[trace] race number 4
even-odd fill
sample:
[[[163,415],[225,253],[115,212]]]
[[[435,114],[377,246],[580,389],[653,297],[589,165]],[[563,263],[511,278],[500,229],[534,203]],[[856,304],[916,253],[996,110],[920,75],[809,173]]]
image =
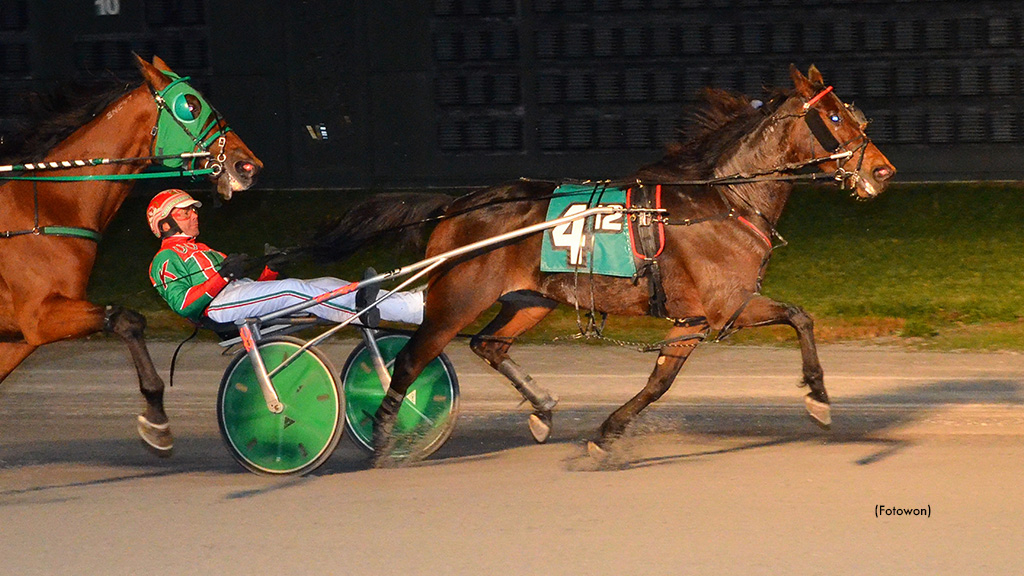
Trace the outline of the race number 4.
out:
[[[567,251],[568,261],[569,266],[581,266],[585,264],[586,242],[587,238],[584,232],[586,219],[582,218],[554,227],[551,231],[551,239],[553,248]],[[618,233],[622,231],[622,213],[595,215],[594,233]],[[580,203],[575,203],[569,205],[558,217],[564,217],[578,214],[588,209],[588,204]],[[603,204],[598,207],[609,206],[623,206],[616,204]]]

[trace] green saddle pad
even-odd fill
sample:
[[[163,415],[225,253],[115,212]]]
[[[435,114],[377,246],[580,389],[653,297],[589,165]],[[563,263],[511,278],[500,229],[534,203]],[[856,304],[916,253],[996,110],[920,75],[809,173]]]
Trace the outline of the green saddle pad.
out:
[[[635,261],[631,250],[627,223],[623,214],[593,216],[557,226],[544,232],[541,253],[541,272],[577,272],[622,277],[633,277],[636,272]],[[592,207],[614,205],[626,207],[626,189],[590,185],[563,184],[554,191],[555,197],[551,199],[546,217],[548,221],[582,212]]]

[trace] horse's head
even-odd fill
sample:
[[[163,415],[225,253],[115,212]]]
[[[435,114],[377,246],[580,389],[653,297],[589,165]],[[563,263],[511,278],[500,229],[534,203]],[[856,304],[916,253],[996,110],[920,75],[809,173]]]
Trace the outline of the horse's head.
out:
[[[872,198],[883,192],[896,171],[894,167],[880,150],[874,145],[865,132],[868,122],[863,114],[853,106],[845,104],[832,90],[831,86],[826,87],[821,74],[813,64],[805,77],[794,65],[789,69],[800,101],[798,114],[805,121],[796,125],[810,145],[812,157],[833,157],[819,164],[823,169],[836,171],[841,186],[853,190],[854,195],[860,199]]]
[[[165,166],[179,168],[186,164],[211,171],[208,177],[217,184],[217,192],[228,201],[234,192],[244,190],[252,186],[263,164],[227,125],[224,119],[201,94],[187,83],[188,78],[177,76],[159,57],[154,57],[152,65],[136,55],[137,64],[157,103],[158,117],[153,148],[154,155],[171,157],[159,161]],[[179,156],[188,153],[209,153],[192,159],[184,159]]]

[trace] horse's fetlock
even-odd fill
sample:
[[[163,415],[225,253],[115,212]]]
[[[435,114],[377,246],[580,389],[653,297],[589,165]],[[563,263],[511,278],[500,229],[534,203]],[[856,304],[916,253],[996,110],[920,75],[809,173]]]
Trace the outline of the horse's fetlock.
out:
[[[813,370],[807,371],[803,374],[802,384],[813,389],[823,388],[824,376],[823,371],[819,369],[820,370]]]

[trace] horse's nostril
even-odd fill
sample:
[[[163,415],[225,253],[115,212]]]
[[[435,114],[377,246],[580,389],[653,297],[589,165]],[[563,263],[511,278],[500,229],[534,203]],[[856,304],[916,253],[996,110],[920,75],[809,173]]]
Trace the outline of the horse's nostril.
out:
[[[257,167],[253,163],[246,161],[241,161],[235,164],[236,169],[239,174],[252,175],[256,173]]]
[[[892,177],[893,171],[891,168],[884,166],[876,168],[873,172],[874,178],[878,181],[885,181]]]

